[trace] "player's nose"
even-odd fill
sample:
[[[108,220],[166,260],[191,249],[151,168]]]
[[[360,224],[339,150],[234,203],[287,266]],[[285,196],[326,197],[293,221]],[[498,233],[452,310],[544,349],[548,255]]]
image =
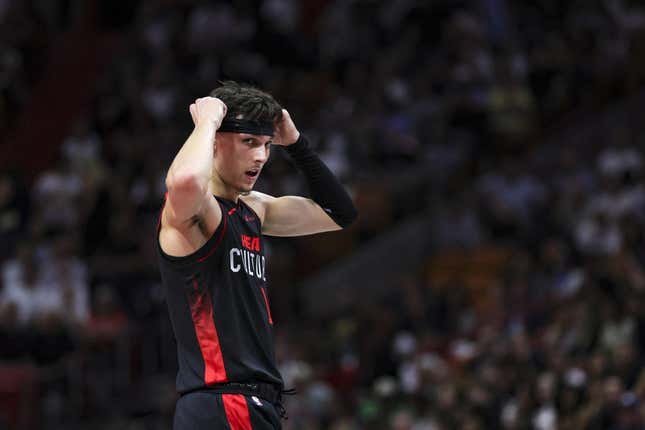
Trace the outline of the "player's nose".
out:
[[[254,162],[263,164],[267,160],[268,156],[268,152],[269,152],[267,148],[263,146],[255,148],[253,155]]]

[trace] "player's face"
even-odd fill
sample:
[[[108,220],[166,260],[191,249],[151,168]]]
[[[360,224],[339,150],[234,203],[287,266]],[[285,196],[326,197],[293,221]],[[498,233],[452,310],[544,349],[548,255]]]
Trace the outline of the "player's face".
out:
[[[226,132],[224,133],[217,133],[215,149],[215,167],[223,182],[237,191],[242,193],[251,191],[264,165],[269,157],[272,137],[268,136]]]

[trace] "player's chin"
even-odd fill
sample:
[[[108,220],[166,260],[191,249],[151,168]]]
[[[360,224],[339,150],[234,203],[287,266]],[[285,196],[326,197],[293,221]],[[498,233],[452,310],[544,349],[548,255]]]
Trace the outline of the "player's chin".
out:
[[[242,182],[241,180],[240,187],[240,188],[247,192],[251,191],[256,183],[257,177],[252,177],[246,176]]]
[[[255,182],[254,182],[250,184],[248,183],[244,183],[240,184],[238,188],[241,193],[248,193],[253,190],[253,188],[255,184]]]

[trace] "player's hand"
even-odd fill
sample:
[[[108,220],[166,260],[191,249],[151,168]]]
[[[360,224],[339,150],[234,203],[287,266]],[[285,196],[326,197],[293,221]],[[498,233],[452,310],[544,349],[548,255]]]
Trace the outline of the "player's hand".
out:
[[[288,146],[296,142],[299,138],[300,134],[286,109],[282,109],[282,118],[276,127],[276,135],[274,140],[274,144],[284,146]]]
[[[193,122],[197,126],[206,123],[212,122],[217,129],[220,125],[227,112],[227,107],[220,99],[213,97],[198,98],[194,103],[190,105],[189,109]]]

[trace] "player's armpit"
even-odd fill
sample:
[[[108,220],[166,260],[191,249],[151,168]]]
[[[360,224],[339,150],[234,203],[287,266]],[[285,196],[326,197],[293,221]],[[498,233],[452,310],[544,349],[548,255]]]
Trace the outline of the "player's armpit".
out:
[[[191,228],[200,223],[206,223],[210,227],[218,227],[222,217],[221,209],[214,198],[206,193],[195,205],[195,202],[191,202],[190,210],[186,212],[187,203],[182,199],[183,195],[169,191],[166,196],[164,207],[162,214],[162,226],[166,225],[179,230],[183,230]]]
[[[159,242],[163,251],[169,255],[174,256],[183,256],[191,254],[201,247],[213,234],[220,224],[222,219],[222,214],[221,209],[215,198],[210,197],[203,205],[199,213],[185,219],[179,217],[174,212],[171,199],[167,199],[162,212],[159,236]]]

